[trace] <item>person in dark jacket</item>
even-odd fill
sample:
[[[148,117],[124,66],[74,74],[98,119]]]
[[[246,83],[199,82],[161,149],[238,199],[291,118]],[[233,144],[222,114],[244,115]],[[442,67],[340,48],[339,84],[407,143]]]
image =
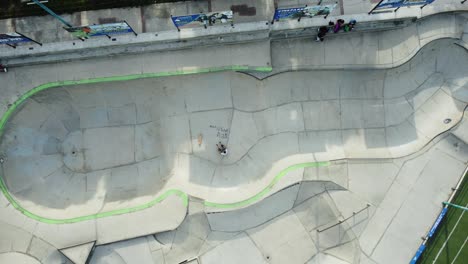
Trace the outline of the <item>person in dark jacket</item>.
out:
[[[5,72],[6,74],[7,70],[7,67],[1,64],[0,65],[0,72]]]
[[[325,26],[321,26],[318,30],[318,35],[317,33],[316,41],[323,41],[325,36],[329,29]]]

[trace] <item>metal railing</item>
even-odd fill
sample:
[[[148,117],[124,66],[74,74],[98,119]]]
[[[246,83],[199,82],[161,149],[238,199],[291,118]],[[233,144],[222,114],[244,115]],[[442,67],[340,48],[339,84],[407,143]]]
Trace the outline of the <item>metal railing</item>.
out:
[[[371,205],[367,204],[364,208],[354,212],[352,215],[342,220],[340,220],[336,223],[322,229],[317,229],[316,236],[317,247],[324,250],[338,246],[349,242],[353,240],[357,237],[355,232],[364,226],[362,223],[369,219],[369,209]],[[360,214],[367,210],[367,214],[360,218]],[[350,233],[351,228],[356,230],[352,230]],[[358,221],[355,220],[359,217]]]

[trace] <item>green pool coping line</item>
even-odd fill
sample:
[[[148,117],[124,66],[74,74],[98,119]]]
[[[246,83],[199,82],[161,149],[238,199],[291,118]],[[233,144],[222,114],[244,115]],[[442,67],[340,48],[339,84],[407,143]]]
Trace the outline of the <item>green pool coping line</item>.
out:
[[[226,66],[228,67],[220,67],[166,72],[137,74],[121,76],[106,77],[80,80],[52,82],[35,87],[24,94],[10,106],[0,120],[0,137],[2,136],[7,122],[18,106],[30,97],[37,93],[47,89],[56,88],[64,86],[99,83],[108,82],[133,80],[147,78],[163,77],[214,72],[233,70],[233,71],[244,70],[267,72],[273,69],[269,67]],[[171,195],[176,195],[182,199],[186,208],[188,205],[188,194],[179,189],[169,189],[159,196],[147,203],[133,207],[120,209],[67,219],[55,219],[40,216],[27,210],[20,205],[9,192],[2,175],[0,175],[0,189],[6,198],[14,208],[26,216],[37,221],[49,224],[58,224],[75,223],[105,217],[125,214],[143,210],[149,208],[162,201]],[[286,168],[277,174],[269,185],[257,194],[245,200],[233,203],[222,204],[205,201],[205,206],[220,208],[233,208],[245,206],[257,201],[266,195],[275,186],[278,181],[292,171],[302,168],[311,167],[328,166],[330,162],[308,162],[294,165]]]
[[[263,197],[270,191],[272,190],[274,186],[278,183],[279,180],[285,176],[290,172],[299,169],[309,167],[316,167],[329,166],[331,162],[309,162],[307,163],[302,163],[290,166],[284,169],[277,174],[274,178],[271,183],[267,185],[264,189],[252,197],[245,200],[233,203],[225,203],[227,204],[219,203],[214,203],[206,201],[204,202],[205,206],[225,209],[232,208],[243,207],[253,203],[259,200]]]

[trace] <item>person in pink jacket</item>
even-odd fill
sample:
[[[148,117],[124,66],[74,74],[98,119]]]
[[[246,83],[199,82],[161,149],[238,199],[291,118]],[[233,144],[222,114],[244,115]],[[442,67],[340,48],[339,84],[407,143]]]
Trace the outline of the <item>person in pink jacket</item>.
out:
[[[343,19],[338,19],[335,24],[334,27],[333,32],[336,33],[342,28],[345,22]]]

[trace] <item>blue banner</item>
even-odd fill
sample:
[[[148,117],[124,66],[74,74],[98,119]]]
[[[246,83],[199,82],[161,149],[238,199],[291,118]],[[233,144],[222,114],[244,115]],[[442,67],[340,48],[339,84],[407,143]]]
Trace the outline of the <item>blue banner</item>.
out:
[[[86,38],[96,36],[106,36],[118,34],[132,33],[133,29],[125,22],[116,22],[118,23],[113,23],[93,25],[76,27],[64,28],[73,35],[79,38]]]
[[[431,3],[435,1],[436,0],[385,0],[381,2],[380,2],[376,8],[376,9],[395,8],[396,8],[404,6],[421,5],[426,5]]]
[[[28,42],[32,41],[32,40],[17,33],[3,33],[5,34],[0,33],[0,44],[7,44],[11,45],[24,42]]]
[[[410,262],[410,264],[416,264],[421,255],[424,251],[426,247],[423,243],[418,249],[415,255]]]
[[[198,22],[202,22],[203,17],[201,17],[205,14],[197,14],[193,15],[179,16],[171,17],[171,18],[173,22],[176,27],[182,27],[188,24],[198,21]]]
[[[428,238],[432,237],[433,235],[436,231],[439,225],[443,219],[445,215],[447,212],[448,208],[447,207],[443,208],[443,209],[439,215],[437,219],[430,230],[428,234]]]
[[[330,14],[332,10],[336,7],[336,3],[331,5],[325,5],[313,6],[299,7],[279,9],[276,9],[275,12],[273,20],[278,21],[282,19],[297,19],[303,17],[308,17],[310,18],[316,16],[325,16]]]
[[[297,18],[303,14],[304,12],[305,7],[296,7],[296,8],[276,9],[274,15],[274,20],[279,21],[277,20],[284,19],[293,19]]]
[[[420,5],[426,5],[430,4],[436,0],[406,0],[403,2],[403,6]]]
[[[432,237],[435,233],[436,232],[438,227],[442,221],[447,212],[448,208],[446,206],[445,209],[444,207],[436,220],[428,233],[427,238],[428,239]],[[424,243],[418,248],[418,249],[415,255],[412,259],[410,263],[411,264],[416,264],[421,255],[424,251],[426,247]]]
[[[401,7],[404,0],[385,0],[381,2],[380,2],[376,8],[376,9],[393,8]]]
[[[225,11],[206,13],[195,14],[191,15],[179,16],[172,16],[171,18],[174,24],[177,28],[184,27],[196,27],[209,25],[211,26],[217,23],[223,24],[228,22],[232,23],[233,19],[233,13],[230,9],[229,11]]]

